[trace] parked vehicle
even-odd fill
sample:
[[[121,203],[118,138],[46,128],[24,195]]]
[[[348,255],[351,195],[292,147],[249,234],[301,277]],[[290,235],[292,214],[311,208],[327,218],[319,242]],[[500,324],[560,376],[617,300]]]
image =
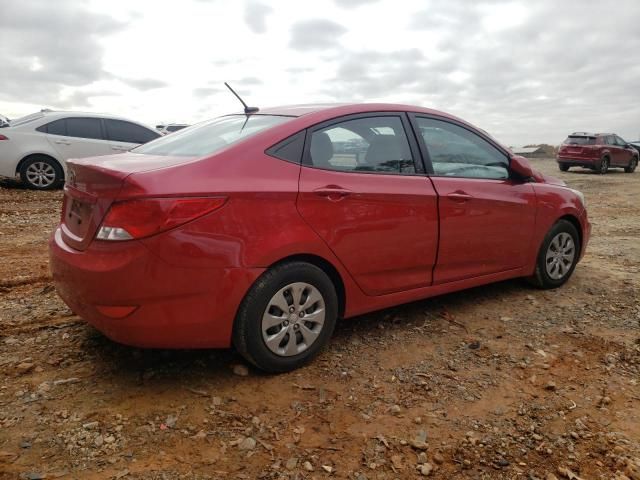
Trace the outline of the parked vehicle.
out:
[[[157,130],[163,135],[165,135],[181,130],[190,126],[190,125],[186,124],[182,124],[172,123],[173,124],[162,125],[156,126]]]
[[[636,150],[640,153],[640,140],[635,140],[637,141],[632,141],[628,143]]]
[[[72,310],[115,341],[142,347],[185,348],[228,347],[233,344],[253,364],[269,372],[287,371],[310,361],[328,341],[338,318],[345,318],[419,299],[515,277],[525,277],[541,288],[556,288],[568,281],[589,240],[590,228],[582,194],[532,169],[526,158],[515,156],[490,136],[462,120],[434,110],[403,105],[363,104],[333,107],[317,106],[276,108],[249,115],[230,115],[210,120],[120,155],[70,161],[61,222],[50,239],[50,262],[57,291]],[[363,150],[335,153],[335,146],[351,140]]]
[[[123,152],[161,136],[156,131],[139,123],[115,116],[100,114],[44,110],[39,112],[14,120],[4,126],[0,125],[0,176],[9,177],[18,177],[21,182],[30,188],[42,190],[55,188],[61,186],[66,176],[66,163],[67,159],[111,154],[115,152]]]
[[[617,135],[610,133],[599,133],[593,134],[585,132],[575,132],[567,137],[559,149],[557,156],[557,162],[561,171],[568,171],[571,166],[579,166],[592,169],[602,174],[606,174],[609,168],[623,168],[628,173],[633,173],[638,165],[638,158],[639,152],[630,144]]]

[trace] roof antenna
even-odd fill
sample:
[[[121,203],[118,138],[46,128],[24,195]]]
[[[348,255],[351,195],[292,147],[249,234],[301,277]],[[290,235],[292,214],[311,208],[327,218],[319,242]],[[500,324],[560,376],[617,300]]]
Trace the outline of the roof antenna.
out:
[[[244,107],[244,112],[247,116],[251,114],[256,113],[259,111],[259,107],[248,107],[247,105],[242,99],[232,88],[227,82],[224,82],[225,86],[235,95],[242,104]]]

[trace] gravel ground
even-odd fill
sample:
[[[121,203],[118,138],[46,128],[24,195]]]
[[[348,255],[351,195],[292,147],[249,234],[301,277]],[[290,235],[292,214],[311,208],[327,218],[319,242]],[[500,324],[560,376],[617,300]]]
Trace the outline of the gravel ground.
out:
[[[77,318],[57,297],[48,274],[46,239],[58,219],[61,192],[29,192],[6,183],[0,190],[0,478],[122,479],[305,478],[391,479],[406,478],[640,479],[640,217],[635,201],[640,195],[640,173],[629,175],[616,170],[603,177],[586,171],[558,172],[553,160],[533,160],[536,166],[585,192],[594,231],[587,255],[567,285],[556,291],[538,291],[519,281],[508,281],[419,302],[341,322],[329,348],[311,365],[292,373],[269,377],[246,366],[234,351],[170,351],[133,349],[115,344]]]

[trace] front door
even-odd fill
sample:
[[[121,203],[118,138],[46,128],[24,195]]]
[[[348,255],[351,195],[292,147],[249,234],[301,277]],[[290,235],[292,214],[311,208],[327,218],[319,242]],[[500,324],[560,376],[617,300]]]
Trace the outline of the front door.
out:
[[[434,285],[520,268],[525,265],[535,222],[535,194],[531,184],[509,178],[509,156],[486,138],[466,127],[447,120],[428,117],[415,116],[413,120],[432,171],[431,179],[439,197],[440,233],[438,260],[434,272]]]
[[[421,163],[415,161],[419,154],[414,139],[407,137],[408,120],[404,114],[381,113],[348,117],[336,122],[321,125],[309,132],[299,184],[298,210],[302,216],[331,249],[366,294],[377,295],[431,285],[438,240],[438,216],[436,191],[421,170]]]

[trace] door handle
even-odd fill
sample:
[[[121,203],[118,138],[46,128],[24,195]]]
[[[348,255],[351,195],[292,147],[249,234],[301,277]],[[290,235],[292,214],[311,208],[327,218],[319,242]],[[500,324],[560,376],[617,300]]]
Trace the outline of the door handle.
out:
[[[55,140],[54,143],[64,145],[70,145],[71,143],[71,142],[60,140]]]
[[[328,185],[314,190],[313,192],[317,195],[324,197],[326,197],[331,200],[337,200],[345,197],[351,194],[352,192],[339,186],[332,185]]]
[[[117,151],[121,151],[124,152],[130,150],[127,147],[113,146],[112,149]]]
[[[466,193],[466,192],[461,191],[458,191],[447,194],[447,198],[451,200],[452,201],[460,203],[466,202],[472,199],[474,197],[473,196]]]

